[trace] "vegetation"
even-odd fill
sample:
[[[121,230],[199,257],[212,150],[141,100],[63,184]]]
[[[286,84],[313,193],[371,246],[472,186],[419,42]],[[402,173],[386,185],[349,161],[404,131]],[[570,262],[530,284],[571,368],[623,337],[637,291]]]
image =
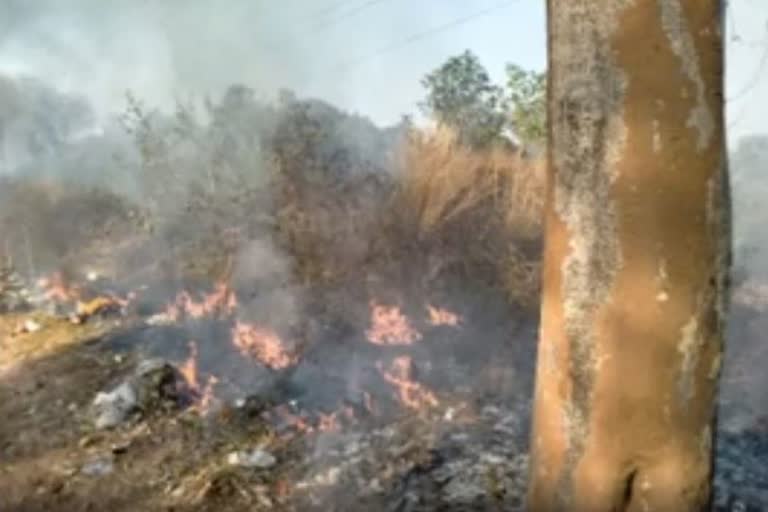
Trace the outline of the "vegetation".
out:
[[[514,64],[508,64],[506,70],[506,82],[503,87],[493,83],[488,72],[473,53],[468,50],[451,58],[426,76],[422,82],[427,91],[427,96],[422,105],[423,111],[440,123],[449,126],[458,133],[461,142],[475,147],[484,148],[500,141],[510,141],[507,135],[512,134],[515,144],[536,149],[544,140],[546,119],[545,106],[545,74],[526,70]]]

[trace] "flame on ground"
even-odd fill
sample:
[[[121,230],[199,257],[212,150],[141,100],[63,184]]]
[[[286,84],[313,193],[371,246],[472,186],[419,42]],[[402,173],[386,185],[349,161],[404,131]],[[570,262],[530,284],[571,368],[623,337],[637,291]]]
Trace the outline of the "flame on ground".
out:
[[[411,356],[399,356],[392,360],[392,362],[386,368],[380,361],[377,366],[384,379],[394,386],[398,392],[398,396],[402,404],[407,407],[412,409],[419,410],[429,407],[433,407],[437,406],[439,402],[434,393],[412,378],[413,370],[413,362]]]
[[[407,318],[403,314],[398,307],[394,306],[389,307],[373,303],[371,303],[371,326],[366,332],[366,336],[370,342],[378,345],[410,345],[422,338],[421,334],[411,326]]]
[[[283,369],[295,364],[297,358],[284,348],[284,343],[276,333],[270,329],[243,322],[237,321],[232,329],[232,342],[244,356],[254,358],[266,366],[273,369]]]
[[[184,379],[186,384],[193,395],[194,401],[193,408],[203,415],[209,411],[215,400],[214,386],[218,383],[218,379],[214,375],[209,375],[205,385],[201,390],[197,365],[198,351],[196,342],[190,340],[189,345],[190,353],[188,357],[182,364],[178,366],[178,369]]]
[[[132,293],[125,299],[113,295],[105,296],[100,296],[88,301],[83,301],[77,300],[75,308],[75,312],[70,318],[73,323],[83,323],[89,318],[103,313],[116,312],[122,312],[136,296]]]
[[[460,316],[452,312],[445,309],[428,305],[429,319],[430,324],[434,326],[458,326],[461,321]]]
[[[194,300],[189,292],[183,291],[178,294],[174,302],[169,305],[166,311],[166,315],[174,321],[178,320],[180,316],[184,315],[194,318],[199,318],[216,314],[230,315],[234,313],[238,305],[237,298],[227,282],[222,281],[216,284],[214,291],[204,296],[202,300],[198,301]]]
[[[52,273],[50,276],[41,278],[37,281],[37,285],[44,290],[43,296],[46,300],[60,302],[62,303],[75,301],[81,298],[82,291],[79,286],[69,283],[62,273],[57,271]]]
[[[298,414],[291,411],[288,405],[282,405],[275,408],[273,412],[282,423],[290,428],[296,433],[305,434],[309,434],[329,432],[340,432],[344,424],[348,424],[357,420],[354,412],[352,408],[347,406],[343,406],[331,413],[316,412],[311,414],[303,413]]]

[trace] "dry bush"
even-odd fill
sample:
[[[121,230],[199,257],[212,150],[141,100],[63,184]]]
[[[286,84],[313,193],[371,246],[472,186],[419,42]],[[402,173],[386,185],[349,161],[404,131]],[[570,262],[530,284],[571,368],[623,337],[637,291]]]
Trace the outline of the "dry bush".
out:
[[[534,162],[527,161],[516,152],[501,144],[482,151],[460,144],[454,131],[443,126],[431,132],[414,132],[403,150],[400,164],[398,205],[407,208],[422,235],[427,235],[444,227],[480,208],[485,208],[490,204],[495,212],[502,214],[507,228],[523,236],[536,236],[540,228],[540,216],[543,194],[543,176],[541,166]]]
[[[443,127],[431,132],[414,132],[402,152],[397,188],[391,209],[399,215],[399,223],[411,227],[410,236],[422,241],[432,252],[432,275],[447,271],[462,273],[464,278],[485,278],[503,286],[517,302],[535,302],[538,289],[539,272],[538,267],[544,187],[544,167],[540,162],[528,160],[508,147],[500,145],[479,151],[460,144],[454,132]]]
[[[296,274],[307,284],[358,284],[367,286],[374,282],[405,292],[430,290],[447,282],[458,283],[478,282],[505,288],[516,302],[534,302],[538,286],[538,269],[541,205],[543,197],[543,169],[539,164],[525,160],[508,148],[497,147],[482,151],[472,150],[459,143],[453,133],[444,128],[433,132],[412,131],[397,149],[397,159],[391,170],[356,169],[336,174],[334,162],[310,158],[316,148],[308,143],[298,151],[295,143],[284,153],[277,146],[273,178],[277,230],[282,247],[292,256]]]
[[[103,189],[52,180],[5,178],[0,183],[0,238],[4,245],[1,249],[11,257],[25,273],[32,275],[53,268],[81,261],[84,255],[94,253],[98,245],[107,240],[115,241],[126,237],[137,230],[140,219],[140,211],[123,198]]]

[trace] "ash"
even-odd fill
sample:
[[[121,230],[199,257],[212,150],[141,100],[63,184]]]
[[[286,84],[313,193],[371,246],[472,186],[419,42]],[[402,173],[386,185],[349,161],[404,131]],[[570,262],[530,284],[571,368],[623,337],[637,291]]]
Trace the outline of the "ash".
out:
[[[327,435],[317,440],[314,454],[294,469],[296,478],[294,499],[299,510],[350,510],[354,509],[396,512],[481,510],[524,510],[525,483],[527,478],[527,404],[507,409],[487,404],[471,417],[456,408],[448,407],[431,417],[409,417],[369,431]]]

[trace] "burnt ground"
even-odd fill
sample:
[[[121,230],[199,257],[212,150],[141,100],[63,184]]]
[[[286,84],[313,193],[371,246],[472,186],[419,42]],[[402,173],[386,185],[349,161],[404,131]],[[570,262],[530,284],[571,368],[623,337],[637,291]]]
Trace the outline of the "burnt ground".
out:
[[[497,305],[479,304],[468,315],[482,315],[483,333],[466,326],[425,328],[419,348],[408,349],[420,368],[414,380],[426,382],[439,398],[439,403],[413,410],[400,406],[394,389],[376,373],[375,362],[403,354],[402,347],[379,347],[365,341],[363,329],[350,325],[326,327],[325,342],[305,352],[301,362],[289,371],[268,373],[274,378],[255,378],[264,368],[237,366],[237,358],[218,342],[226,331],[215,321],[153,326],[137,316],[94,317],[82,325],[40,312],[4,316],[0,325],[0,359],[4,364],[0,381],[0,510],[26,511],[133,510],[443,510],[452,505],[480,510],[506,510],[520,500],[524,471],[525,413],[516,412],[530,393],[530,376],[517,374],[530,365],[509,363],[532,357],[533,323],[510,320]],[[184,350],[191,332],[210,343],[201,343],[199,362],[210,372],[222,376],[221,403],[204,416],[188,403],[156,408],[109,430],[95,429],[91,404],[97,392],[112,389],[142,360],[160,355],[179,366],[189,354]],[[336,428],[304,433],[263,413],[263,409],[290,406],[296,415],[331,414],[340,402],[355,411]],[[273,467],[258,469],[237,467],[226,463],[231,452],[262,446],[278,461]],[[350,389],[349,372],[357,373],[354,385],[370,389],[377,410],[367,410]],[[236,389],[248,389],[259,410],[235,407]],[[41,327],[37,332],[18,334],[13,331],[27,319],[34,319]],[[474,451],[464,461],[456,454],[473,440]],[[469,479],[469,483],[451,483],[456,472]],[[440,468],[442,474],[435,483],[430,475]],[[489,342],[502,348],[488,351]]]
[[[430,384],[441,403],[415,411],[394,405],[387,413],[358,412],[334,429],[302,432],[263,413],[271,407],[290,405],[297,416],[314,409],[330,412],[340,397],[351,407],[360,406],[327,368],[349,371],[342,358],[358,360],[372,348],[368,345],[358,354],[349,344],[363,335],[350,328],[337,330],[325,350],[315,350],[297,370],[280,376],[250,395],[256,402],[243,407],[221,402],[204,416],[186,404],[155,408],[112,429],[95,430],[90,405],[98,391],[108,390],[132,371],[141,359],[162,354],[180,365],[185,337],[176,331],[200,326],[149,326],[131,317],[94,318],[80,326],[63,318],[38,313],[5,315],[0,324],[0,355],[3,362],[0,393],[0,511],[189,511],[292,510],[345,511],[522,510],[527,463],[528,397],[530,393],[530,364],[507,364],[514,359],[531,359],[536,322],[498,323],[498,334],[487,333],[488,318],[483,318],[485,333],[503,348],[472,362],[473,350],[457,351],[457,345],[471,345],[479,334],[465,327],[461,335],[445,327],[426,334],[421,344],[443,343],[442,352],[459,356],[446,359],[427,354],[440,369],[439,376],[425,364],[416,379]],[[755,415],[760,402],[746,401],[736,379],[726,370],[717,459],[717,510],[766,510],[768,436]],[[275,464],[260,469],[229,465],[231,453],[260,447],[275,457]],[[43,327],[35,333],[13,334],[20,321],[33,317]],[[739,319],[749,330],[758,330],[766,315],[751,313]],[[382,408],[394,390],[368,382]],[[499,341],[504,331],[514,333],[516,345]],[[477,308],[490,315],[487,305]]]

